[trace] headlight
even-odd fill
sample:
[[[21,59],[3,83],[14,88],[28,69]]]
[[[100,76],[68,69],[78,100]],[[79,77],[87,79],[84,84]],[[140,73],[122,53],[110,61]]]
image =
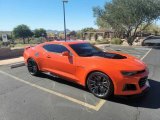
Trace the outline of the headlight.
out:
[[[127,76],[131,76],[137,74],[137,71],[130,72],[122,71],[121,70],[122,75]]]

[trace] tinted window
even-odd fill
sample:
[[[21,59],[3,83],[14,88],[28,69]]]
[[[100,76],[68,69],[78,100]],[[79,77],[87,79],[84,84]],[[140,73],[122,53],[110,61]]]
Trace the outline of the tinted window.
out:
[[[61,45],[55,44],[47,44],[49,45],[44,45],[43,48],[48,51],[50,52],[61,53],[65,51],[69,51],[67,48]]]
[[[80,56],[88,56],[98,53],[103,51],[98,48],[88,43],[81,43],[79,44],[74,44],[70,45],[73,50]]]

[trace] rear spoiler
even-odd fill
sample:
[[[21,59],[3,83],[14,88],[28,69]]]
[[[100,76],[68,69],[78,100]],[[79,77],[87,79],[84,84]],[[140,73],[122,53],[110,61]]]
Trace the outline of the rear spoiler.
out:
[[[25,49],[26,50],[34,46],[26,46]]]

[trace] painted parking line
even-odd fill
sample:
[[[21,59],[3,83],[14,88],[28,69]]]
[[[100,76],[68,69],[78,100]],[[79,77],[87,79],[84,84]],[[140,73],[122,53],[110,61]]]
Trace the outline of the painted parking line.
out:
[[[151,52],[152,48],[140,59],[142,60]]]
[[[149,54],[152,49],[153,48],[149,49],[151,48],[135,48],[132,50],[128,49],[130,50],[121,48],[120,51],[121,52],[123,52],[134,56],[142,60]],[[113,51],[116,51],[116,49],[109,48]],[[134,49],[135,49],[135,50],[134,51]],[[141,52],[141,50],[142,50],[142,51]],[[145,55],[144,56],[144,54],[145,54]],[[143,56],[142,57],[142,55],[143,55]]]
[[[33,87],[45,92],[58,96],[62,98],[64,98],[68,100],[78,104],[86,107],[93,110],[98,111],[99,111],[99,110],[103,105],[105,102],[105,100],[101,99],[96,105],[92,105],[87,103],[71,97],[57,92],[43,87],[30,82],[24,80],[12,75],[0,70],[1,75],[2,74],[10,77],[13,78],[13,79],[26,84]]]
[[[132,49],[132,53],[129,53],[127,49],[127,52],[126,52],[127,54],[131,54],[137,57],[137,58],[139,58],[140,60],[143,60],[151,52],[152,48],[150,49],[145,50],[148,51],[143,55],[142,58],[141,55],[139,54],[139,51],[135,52],[134,54]],[[141,57],[141,58],[140,57]]]

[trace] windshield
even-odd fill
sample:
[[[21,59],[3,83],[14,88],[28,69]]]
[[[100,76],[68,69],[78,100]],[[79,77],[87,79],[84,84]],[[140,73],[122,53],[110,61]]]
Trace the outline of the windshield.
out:
[[[104,52],[102,50],[88,43],[82,43],[78,44],[74,44],[70,45],[73,50],[80,56],[91,56],[97,53]]]

